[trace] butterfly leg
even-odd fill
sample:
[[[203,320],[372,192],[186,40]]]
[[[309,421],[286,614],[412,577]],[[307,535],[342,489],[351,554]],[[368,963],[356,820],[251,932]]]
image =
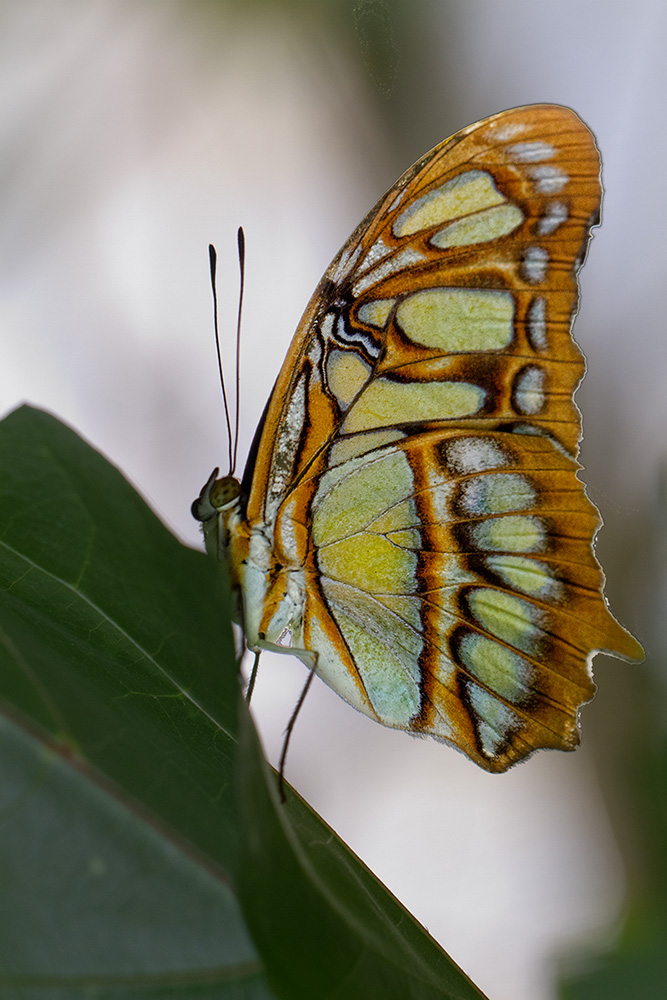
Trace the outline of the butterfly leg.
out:
[[[284,773],[288,748],[292,732],[299,712],[303,704],[317,667],[318,654],[311,650],[306,650],[269,641],[264,637],[260,635],[255,643],[249,646],[250,651],[254,652],[255,658],[246,694],[246,701],[250,700],[255,681],[260,653],[264,649],[273,652],[297,656],[309,669],[308,677],[287,725],[279,765],[279,791],[281,802],[286,802],[284,786]]]
[[[306,697],[308,691],[314,676],[314,670],[310,670],[309,674],[289,721],[285,732],[285,736],[279,764],[279,791],[281,802],[285,803],[286,799],[284,787],[284,773],[288,748],[291,736],[297,717]]]
[[[259,666],[260,650],[256,650],[252,669],[245,695],[245,701],[249,704],[251,699],[255,684]]]

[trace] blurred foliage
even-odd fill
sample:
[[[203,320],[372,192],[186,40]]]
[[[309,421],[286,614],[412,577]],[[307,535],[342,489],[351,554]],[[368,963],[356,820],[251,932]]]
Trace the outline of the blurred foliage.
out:
[[[562,963],[561,1000],[625,1000],[630,997],[640,997],[644,1000],[662,1000],[667,994],[667,676],[664,634],[664,595],[656,585],[660,569],[654,563],[667,560],[667,480],[664,476],[656,500],[638,520],[634,547],[643,557],[645,572],[643,585],[646,663],[628,670],[625,664],[607,673],[598,701],[602,706],[597,718],[596,746],[602,784],[626,864],[629,883],[627,911],[617,942],[606,951],[583,951]]]
[[[667,994],[667,828],[667,743],[653,731],[642,751],[628,761],[626,793],[634,811],[635,836],[629,848],[636,857],[630,860],[629,868],[633,875],[631,886],[629,911],[619,940],[607,954],[577,955],[577,969],[564,967],[560,996],[565,1000],[625,1000],[639,996],[644,1000],[662,1000]]]
[[[451,119],[451,131],[465,123],[456,114],[455,102],[446,97],[449,89],[440,78],[451,62],[447,48],[455,43],[455,36],[440,38],[434,32],[434,12],[430,3],[394,0],[274,0],[197,0],[197,5],[187,4],[187,19],[210,25],[214,33],[208,37],[215,40],[215,30],[227,34],[235,25],[242,26],[277,15],[290,21],[293,26],[295,44],[300,45],[300,56],[314,75],[337,65],[341,57],[357,74],[354,85],[373,108],[374,115],[384,126],[386,150],[394,155],[396,175],[415,157],[415,147],[423,152],[446,136],[442,125]],[[456,12],[456,0],[440,0],[437,19],[440,25]],[[424,101],[422,94],[433,91],[433,74],[435,69],[440,77],[436,90],[437,100]]]

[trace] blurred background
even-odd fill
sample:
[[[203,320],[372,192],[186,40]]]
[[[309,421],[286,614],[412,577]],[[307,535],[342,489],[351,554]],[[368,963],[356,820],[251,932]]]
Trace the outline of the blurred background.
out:
[[[573,754],[543,753],[503,776],[489,776],[446,747],[383,729],[351,710],[322,684],[314,684],[295,730],[286,776],[493,1000],[665,995],[667,844],[664,659],[665,577],[664,459],[667,422],[667,360],[663,297],[667,276],[667,113],[667,7],[662,0],[561,0],[548,4],[525,0],[323,0],[160,0],[0,0],[0,198],[0,407],[3,414],[25,399],[58,415],[117,463],[176,534],[191,546],[201,544],[188,508],[214,465],[226,463],[225,432],[213,341],[206,244],[218,245],[222,321],[230,374],[237,294],[236,227],[244,225],[248,247],[243,341],[241,455],[245,453],[302,310],[326,266],[368,209],[408,166],[447,135],[502,109],[545,100],[572,106],[596,133],[604,162],[605,208],[582,277],[583,301],[575,332],[590,367],[576,398],[585,416],[582,455],[588,489],[606,521],[597,541],[612,609],[648,649],[647,664],[630,666],[599,655],[595,662],[599,696],[582,712],[583,747]],[[294,658],[264,656],[253,705],[270,760],[278,760],[283,731],[306,675]]]

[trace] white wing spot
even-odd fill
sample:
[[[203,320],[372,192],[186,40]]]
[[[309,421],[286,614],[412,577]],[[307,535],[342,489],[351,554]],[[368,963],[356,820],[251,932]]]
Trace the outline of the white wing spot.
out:
[[[536,366],[531,365],[524,368],[518,375],[516,379],[513,394],[513,404],[516,411],[528,415],[538,414],[545,406],[545,394],[544,390],[545,374],[543,370]]]
[[[320,322],[320,330],[322,335],[326,340],[330,340],[333,335],[333,330],[335,315],[328,311]]]
[[[391,253],[393,248],[389,245],[380,237],[370,248],[357,269],[359,274],[363,274],[369,270],[390,253]]]
[[[455,474],[466,475],[490,470],[505,466],[510,463],[510,459],[501,446],[493,440],[476,437],[460,437],[446,443],[444,447],[447,465]]]
[[[517,136],[526,131],[527,125],[521,122],[515,122],[492,125],[488,130],[492,134],[492,138],[499,142],[504,142],[513,139]]]
[[[535,187],[538,192],[542,194],[558,194],[569,181],[569,176],[557,167],[556,166],[544,166],[536,166],[528,169],[528,173],[535,183]]]
[[[426,254],[409,246],[389,259],[385,260],[356,281],[353,287],[353,294],[357,297],[369,288],[382,280],[403,270],[419,264],[428,259]]]
[[[518,162],[527,163],[534,163],[543,161],[552,158],[556,153],[555,148],[548,143],[541,141],[526,141],[528,142],[519,143],[506,147],[506,151],[510,157]]]
[[[533,300],[530,305],[527,313],[528,321],[528,334],[530,342],[533,348],[538,351],[545,351],[548,345],[547,338],[546,309],[546,302],[544,298],[538,297]]]
[[[547,250],[541,247],[534,246],[528,248],[525,253],[521,263],[521,268],[522,274],[526,281],[532,284],[539,283],[543,281],[546,275],[549,257]]]
[[[544,214],[537,223],[537,233],[542,236],[547,235],[553,232],[568,219],[568,208],[563,202],[555,201],[548,205]]]

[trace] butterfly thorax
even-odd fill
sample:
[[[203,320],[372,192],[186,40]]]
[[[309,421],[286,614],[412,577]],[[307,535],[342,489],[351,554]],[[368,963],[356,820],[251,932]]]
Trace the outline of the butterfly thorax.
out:
[[[201,522],[207,553],[214,556],[226,566],[235,600],[235,621],[242,625],[249,649],[272,648],[285,632],[298,634],[303,604],[300,560],[293,552],[287,553],[280,550],[272,531],[263,522],[250,524],[246,516],[246,500],[240,482],[230,475],[218,478],[219,469],[215,469],[192,506],[193,516]]]

